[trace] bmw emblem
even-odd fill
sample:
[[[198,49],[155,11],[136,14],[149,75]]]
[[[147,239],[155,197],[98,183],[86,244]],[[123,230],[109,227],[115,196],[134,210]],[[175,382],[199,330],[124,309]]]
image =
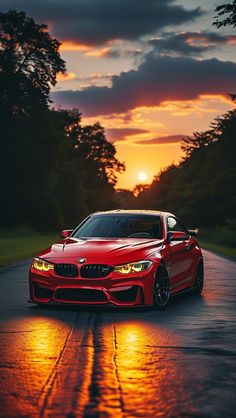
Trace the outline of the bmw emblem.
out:
[[[86,262],[86,258],[79,258],[78,261],[79,263],[83,263]]]

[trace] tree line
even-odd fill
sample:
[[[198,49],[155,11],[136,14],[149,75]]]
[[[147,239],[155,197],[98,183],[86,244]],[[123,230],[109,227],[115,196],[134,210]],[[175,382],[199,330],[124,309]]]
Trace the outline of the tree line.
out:
[[[163,170],[154,179],[150,187],[143,187],[133,203],[140,208],[160,208],[167,211],[174,212],[189,225],[201,226],[211,228],[216,226],[228,228],[232,230],[236,230],[236,166],[235,162],[236,148],[236,110],[234,109],[219,117],[214,120],[209,130],[202,132],[195,132],[193,136],[183,140],[182,145],[184,156],[179,165],[172,165]]]
[[[46,25],[40,25],[22,12],[11,10],[6,13],[0,13],[0,139],[1,154],[0,175],[1,204],[0,209],[0,226],[8,228],[18,225],[29,225],[43,230],[57,227],[76,226],[79,220],[92,211],[117,207],[115,188],[118,173],[124,171],[124,164],[117,160],[115,147],[107,139],[103,127],[99,124],[83,126],[81,115],[77,110],[70,111],[63,109],[58,110],[51,108],[50,91],[56,83],[57,73],[66,71],[66,66],[59,53],[60,43],[51,36]]]

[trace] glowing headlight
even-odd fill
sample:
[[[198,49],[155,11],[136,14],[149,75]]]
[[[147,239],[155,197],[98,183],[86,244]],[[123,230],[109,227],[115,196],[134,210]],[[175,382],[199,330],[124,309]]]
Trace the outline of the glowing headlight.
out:
[[[115,266],[114,271],[119,273],[122,274],[136,273],[144,271],[148,269],[152,264],[152,262],[151,261],[143,260],[145,261],[140,261],[123,265]]]
[[[49,263],[48,262],[38,258],[35,258],[33,261],[33,267],[37,270],[46,272],[50,270],[52,270],[54,269],[54,265]]]

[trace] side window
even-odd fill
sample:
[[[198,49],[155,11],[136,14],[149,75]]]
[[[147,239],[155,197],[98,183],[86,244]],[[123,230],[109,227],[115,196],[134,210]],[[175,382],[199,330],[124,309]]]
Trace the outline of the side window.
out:
[[[167,222],[167,231],[170,232],[180,232],[187,233],[186,229],[185,228],[176,218],[172,217],[168,217]]]

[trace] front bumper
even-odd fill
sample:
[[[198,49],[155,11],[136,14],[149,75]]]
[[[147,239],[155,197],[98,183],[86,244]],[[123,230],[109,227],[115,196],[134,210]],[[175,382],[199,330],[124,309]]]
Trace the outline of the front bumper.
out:
[[[37,303],[63,303],[83,305],[103,305],[110,304],[123,307],[128,307],[140,305],[151,305],[153,302],[153,285],[154,275],[152,267],[148,272],[145,272],[134,277],[113,277],[111,273],[107,278],[97,279],[67,278],[57,277],[51,274],[50,276],[40,272],[39,274],[31,270],[29,275],[30,301]]]

